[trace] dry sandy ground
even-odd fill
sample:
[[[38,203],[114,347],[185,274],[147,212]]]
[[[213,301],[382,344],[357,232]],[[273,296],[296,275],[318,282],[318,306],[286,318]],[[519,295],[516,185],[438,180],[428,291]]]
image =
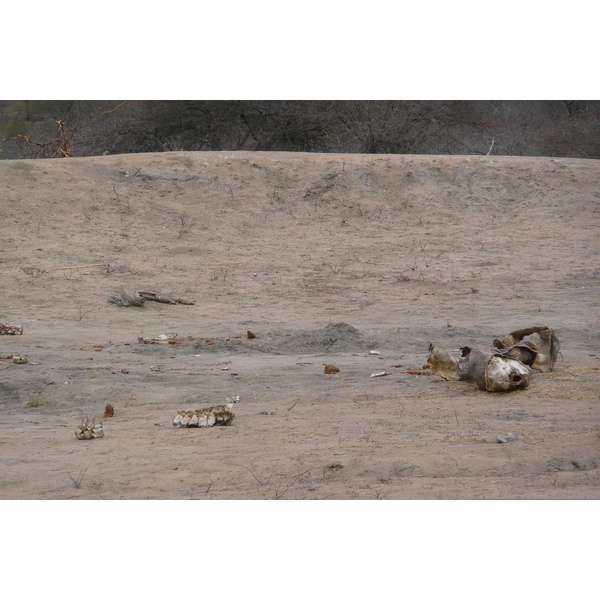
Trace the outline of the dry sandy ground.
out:
[[[0,359],[0,499],[579,499],[600,497],[600,329],[599,162],[591,160],[497,157],[175,152],[171,153],[46,160],[0,161],[2,322],[23,325],[23,336],[0,336],[0,355],[27,354],[27,365]],[[553,326],[563,346],[555,373],[534,376],[528,390],[491,395],[466,382],[447,382],[421,371],[430,341],[450,350],[466,344],[487,349],[494,338],[533,324]],[[232,426],[176,429],[171,424],[177,411],[221,403],[239,394]],[[127,292],[149,290],[196,300],[194,306],[147,303],[142,307],[120,307],[107,301],[122,285]],[[104,438],[78,441],[74,432],[84,415],[100,419],[108,402],[115,407],[114,417],[104,420]],[[177,344],[141,345],[137,338],[177,332]],[[512,443],[496,444],[497,435],[510,432],[517,436]],[[338,365],[339,374],[324,375],[325,363]],[[385,370],[389,376],[372,378],[370,374]]]

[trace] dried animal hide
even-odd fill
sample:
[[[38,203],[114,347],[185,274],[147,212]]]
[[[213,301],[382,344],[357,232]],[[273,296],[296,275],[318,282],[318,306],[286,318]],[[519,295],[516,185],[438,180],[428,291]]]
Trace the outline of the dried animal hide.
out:
[[[552,329],[545,326],[518,330],[501,339],[494,340],[494,347],[499,349],[503,355],[513,358],[532,368],[545,373],[552,371],[560,349],[560,342]]]
[[[447,380],[462,380],[473,381],[482,389],[490,392],[505,391],[510,391],[527,387],[529,383],[529,377],[530,371],[529,367],[514,359],[497,353],[487,353],[467,347],[462,348],[462,358],[454,357],[448,352],[440,350],[432,343],[427,363],[431,368],[433,373],[442,377]]]
[[[99,438],[104,436],[102,421],[97,426],[94,419],[90,419],[86,416],[83,420],[81,425],[77,429],[75,433],[77,438],[81,440],[85,440]]]
[[[210,427],[218,425],[225,426],[231,424],[236,414],[232,412],[233,404],[239,402],[239,396],[232,398],[228,398],[229,402],[225,405],[221,405],[203,408],[191,411],[179,411],[173,421],[173,425],[179,427]]]
[[[453,380],[455,381],[460,379],[459,375],[458,366],[459,359],[449,354],[448,352],[439,350],[435,344],[430,344],[429,349],[429,354],[427,364],[431,369],[433,374],[441,376],[444,380]]]

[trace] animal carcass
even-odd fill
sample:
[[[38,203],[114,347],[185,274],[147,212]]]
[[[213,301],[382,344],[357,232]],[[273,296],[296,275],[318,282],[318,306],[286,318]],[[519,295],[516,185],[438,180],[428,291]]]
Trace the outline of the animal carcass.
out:
[[[529,385],[530,370],[528,366],[513,358],[499,353],[488,353],[466,347],[461,349],[461,358],[453,356],[448,352],[440,350],[431,343],[427,363],[431,368],[433,373],[449,380],[464,380],[476,382],[480,389],[490,392],[511,391],[524,388]]]

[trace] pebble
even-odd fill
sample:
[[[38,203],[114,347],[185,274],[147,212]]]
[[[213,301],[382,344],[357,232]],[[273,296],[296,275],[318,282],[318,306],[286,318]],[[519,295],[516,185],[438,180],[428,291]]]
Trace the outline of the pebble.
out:
[[[516,438],[515,434],[511,433],[500,434],[495,440],[499,443],[506,443],[512,441],[514,441]]]

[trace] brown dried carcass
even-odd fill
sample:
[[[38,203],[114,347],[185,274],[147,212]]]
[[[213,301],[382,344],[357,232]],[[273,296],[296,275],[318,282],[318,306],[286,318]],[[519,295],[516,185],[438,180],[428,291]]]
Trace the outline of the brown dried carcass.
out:
[[[501,339],[495,339],[493,343],[494,347],[500,350],[503,355],[516,359],[528,366],[544,373],[552,371],[560,350],[560,342],[551,328],[544,326],[518,330]]]
[[[529,386],[530,368],[514,358],[497,353],[484,352],[466,347],[461,348],[461,358],[453,356],[448,352],[439,350],[434,344],[430,344],[429,355],[427,363],[431,368],[433,373],[442,377],[447,380],[460,380],[473,381],[482,389],[490,392],[511,391]]]
[[[441,376],[444,380],[459,380],[459,375],[458,366],[459,358],[451,355],[445,351],[439,350],[435,344],[430,344],[427,364],[431,369],[433,374]]]

